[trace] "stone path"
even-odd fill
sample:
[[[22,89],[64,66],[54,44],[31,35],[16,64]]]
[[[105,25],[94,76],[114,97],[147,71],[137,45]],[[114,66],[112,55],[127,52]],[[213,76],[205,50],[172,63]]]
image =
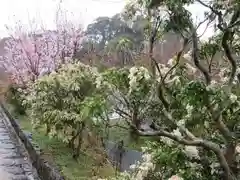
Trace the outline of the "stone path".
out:
[[[1,177],[5,180],[40,180],[37,175],[36,171],[32,166],[31,162],[28,157],[28,155],[23,145],[17,137],[16,133],[12,132],[8,125],[4,115],[1,111],[1,108],[0,111],[0,174],[0,180],[2,180]],[[8,177],[3,177],[6,176]]]

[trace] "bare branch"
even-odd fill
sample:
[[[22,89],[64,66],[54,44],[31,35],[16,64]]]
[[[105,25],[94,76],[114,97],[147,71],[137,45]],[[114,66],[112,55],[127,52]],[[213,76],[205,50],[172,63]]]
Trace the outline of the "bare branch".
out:
[[[171,113],[170,113],[165,109],[163,109],[164,116],[165,115],[168,119],[170,121],[174,124],[177,125],[177,126],[181,132],[185,134],[189,139],[196,139],[195,135],[194,135],[186,128],[184,126],[178,125],[177,124],[176,120],[173,118]]]
[[[212,6],[208,5],[202,1],[200,0],[196,0],[196,1],[205,7],[208,8],[214,13],[219,17],[217,18],[221,18],[219,20],[222,24],[223,20],[222,17],[222,13],[219,11],[213,8]]]
[[[196,67],[201,71],[205,78],[206,82],[206,84],[210,84],[211,80],[211,78],[207,70],[200,64],[199,60],[199,56],[198,41],[196,31],[193,27],[192,37],[193,43],[193,60]]]
[[[226,125],[223,121],[222,118],[222,114],[225,109],[222,110],[218,112],[215,112],[212,107],[209,107],[209,108],[211,111],[212,117],[214,122],[216,122],[217,126],[217,127],[226,140],[230,140],[230,142],[233,138],[234,139],[233,135],[230,131]]]
[[[121,117],[126,118],[131,118],[131,115],[130,115],[126,112],[122,110],[117,107],[115,107],[116,114],[117,112]]]
[[[234,31],[230,31],[229,27],[225,29],[222,40],[222,46],[227,57],[232,67],[231,73],[229,79],[229,85],[231,85],[235,77],[236,72],[237,68],[236,62],[232,55],[232,53],[230,49],[229,43],[231,44],[233,36],[235,32]],[[240,16],[240,11],[238,8],[238,10],[233,13],[235,14],[233,14],[229,25],[231,26],[237,21]]]
[[[228,26],[229,29],[232,28],[237,25],[240,25],[240,20],[238,20]]]
[[[198,36],[198,38],[201,38],[205,33],[209,27],[209,25],[215,20],[210,20],[207,24],[204,30],[201,35]]]
[[[181,50],[177,53],[177,57],[175,65],[172,66],[162,79],[161,83],[162,82],[164,85],[164,82],[167,77],[178,65],[180,61],[182,55],[185,49],[189,42],[189,39],[184,39],[183,46]]]
[[[154,44],[156,40],[157,33],[160,27],[161,23],[160,16],[158,16],[154,28],[151,29],[151,32],[149,40],[149,57],[151,61],[151,65],[152,71],[153,76],[155,77],[156,72],[155,71],[155,67],[156,65],[159,74],[161,75],[161,72],[158,64],[156,60],[154,59],[153,54],[153,50]],[[148,10],[148,14],[150,14],[150,12],[149,12],[150,10]]]

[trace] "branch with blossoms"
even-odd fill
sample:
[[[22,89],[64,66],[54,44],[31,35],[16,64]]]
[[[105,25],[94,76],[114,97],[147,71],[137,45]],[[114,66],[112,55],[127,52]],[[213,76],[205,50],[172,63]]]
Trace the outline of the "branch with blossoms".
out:
[[[232,43],[235,32],[237,31],[233,28],[236,28],[239,23],[240,14],[240,10],[239,9],[235,9],[232,14],[232,11],[231,14],[230,21],[228,22],[224,21],[224,14],[218,9],[212,5],[210,5],[206,3],[201,0],[195,0],[203,6],[211,10],[218,18],[218,22],[217,26],[219,30],[223,33],[222,41],[221,44],[224,50],[226,56],[228,60],[232,67],[232,68],[229,79],[229,86],[230,84],[230,87],[234,80],[237,68],[236,60],[233,58],[231,48],[230,50],[230,46]],[[230,13],[230,9],[227,9],[225,13],[225,15]],[[227,6],[232,4],[226,4]],[[228,2],[231,3],[233,2]]]
[[[202,147],[206,149],[214,152],[218,158],[219,161],[224,171],[227,175],[227,178],[234,179],[234,178],[231,173],[231,170],[225,157],[223,152],[219,145],[211,141],[205,140],[201,138],[196,137],[186,128],[182,126],[178,126],[178,127],[182,133],[187,137],[184,138],[182,137],[169,132],[164,130],[152,131],[147,132],[145,131],[136,130],[140,136],[161,136],[169,138],[181,144],[189,146],[193,146]],[[169,118],[167,119],[176,124],[177,124],[176,121],[172,117],[172,115],[165,110],[164,111],[165,115]]]
[[[183,50],[177,54],[176,63],[172,67],[168,68],[168,72],[163,72],[163,68],[161,69],[157,63],[156,67],[161,79],[158,87],[159,91],[158,96],[162,102],[163,106],[162,110],[164,115],[168,120],[170,122],[176,126],[184,136],[180,137],[172,133],[168,130],[160,128],[159,125],[157,130],[146,131],[140,130],[137,126],[131,125],[140,136],[162,136],[167,137],[181,144],[189,146],[195,146],[200,147],[208,151],[212,151],[216,156],[224,172],[223,178],[227,180],[232,180],[237,179],[236,174],[233,173],[232,165],[234,160],[236,145],[236,137],[227,125],[223,115],[228,107],[218,107],[216,103],[211,103],[213,101],[209,95],[207,96],[206,101],[207,112],[210,116],[209,117],[210,122],[214,123],[214,127],[218,130],[220,134],[225,140],[224,144],[225,148],[224,151],[220,144],[213,141],[207,140],[201,137],[198,137],[191,133],[190,130],[182,125],[179,125],[177,120],[173,118],[174,116],[170,106],[175,97],[172,97],[172,91],[168,92],[167,81],[172,78],[168,78],[178,67],[180,60],[182,61],[182,54],[185,46],[183,46]],[[219,30],[223,33],[221,46],[232,67],[228,83],[230,86],[229,91],[231,91],[236,74],[236,62],[233,57],[230,49],[233,39],[235,31],[233,24],[237,24],[237,22],[240,16],[240,10],[235,10],[231,15],[229,24],[223,21],[223,15],[213,6],[208,5],[199,0],[198,2],[211,10],[211,17],[218,17],[218,26]],[[210,68],[206,68],[200,61],[199,44],[199,40],[197,34],[197,30],[191,22],[185,31],[187,31],[190,35],[188,42],[191,41],[192,45],[191,59],[197,70],[201,72],[205,81],[205,86],[212,86],[212,76],[210,71]],[[194,80],[198,80],[200,76],[196,74]],[[181,26],[181,24],[176,23],[176,26]],[[152,57],[151,61],[157,62]],[[175,7],[171,7],[171,11]],[[149,45],[152,47],[153,43]],[[171,6],[168,3],[167,6]],[[213,21],[211,18],[209,21]],[[171,17],[174,19],[175,17]],[[180,22],[181,20],[177,21]],[[186,42],[183,43],[187,44]]]

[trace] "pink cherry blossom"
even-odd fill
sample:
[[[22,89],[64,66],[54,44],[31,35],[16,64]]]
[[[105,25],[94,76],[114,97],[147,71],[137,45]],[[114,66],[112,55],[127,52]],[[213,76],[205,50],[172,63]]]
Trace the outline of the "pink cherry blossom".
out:
[[[11,76],[11,78],[15,83],[20,84],[25,84],[29,81],[34,81],[43,72],[56,70],[60,64],[69,62],[74,57],[82,42],[84,35],[81,27],[75,27],[69,22],[64,25],[58,26],[55,31],[51,31],[45,30],[41,33],[27,33],[19,30],[13,35],[6,40],[5,46],[6,54],[0,57],[0,67],[4,68]]]

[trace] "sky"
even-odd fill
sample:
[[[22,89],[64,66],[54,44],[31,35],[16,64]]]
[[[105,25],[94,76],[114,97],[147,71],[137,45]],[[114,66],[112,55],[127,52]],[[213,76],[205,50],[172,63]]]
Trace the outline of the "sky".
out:
[[[13,27],[16,23],[20,21],[23,26],[27,28],[37,28],[29,25],[32,24],[40,24],[47,29],[53,29],[55,24],[54,21],[56,16],[56,12],[58,5],[59,0],[0,0],[0,37],[8,36],[9,31],[6,30],[6,26]],[[117,13],[121,12],[127,2],[124,0],[62,0],[64,8],[68,10],[69,17],[76,22],[80,22],[85,27],[95,19],[100,16],[112,16]],[[197,17],[196,21],[198,22],[204,19],[204,8],[197,4],[190,6],[189,9],[193,15],[193,17]],[[212,35],[212,30],[208,30],[205,34],[204,39]],[[199,33],[203,32],[206,26],[204,25],[200,27]]]

